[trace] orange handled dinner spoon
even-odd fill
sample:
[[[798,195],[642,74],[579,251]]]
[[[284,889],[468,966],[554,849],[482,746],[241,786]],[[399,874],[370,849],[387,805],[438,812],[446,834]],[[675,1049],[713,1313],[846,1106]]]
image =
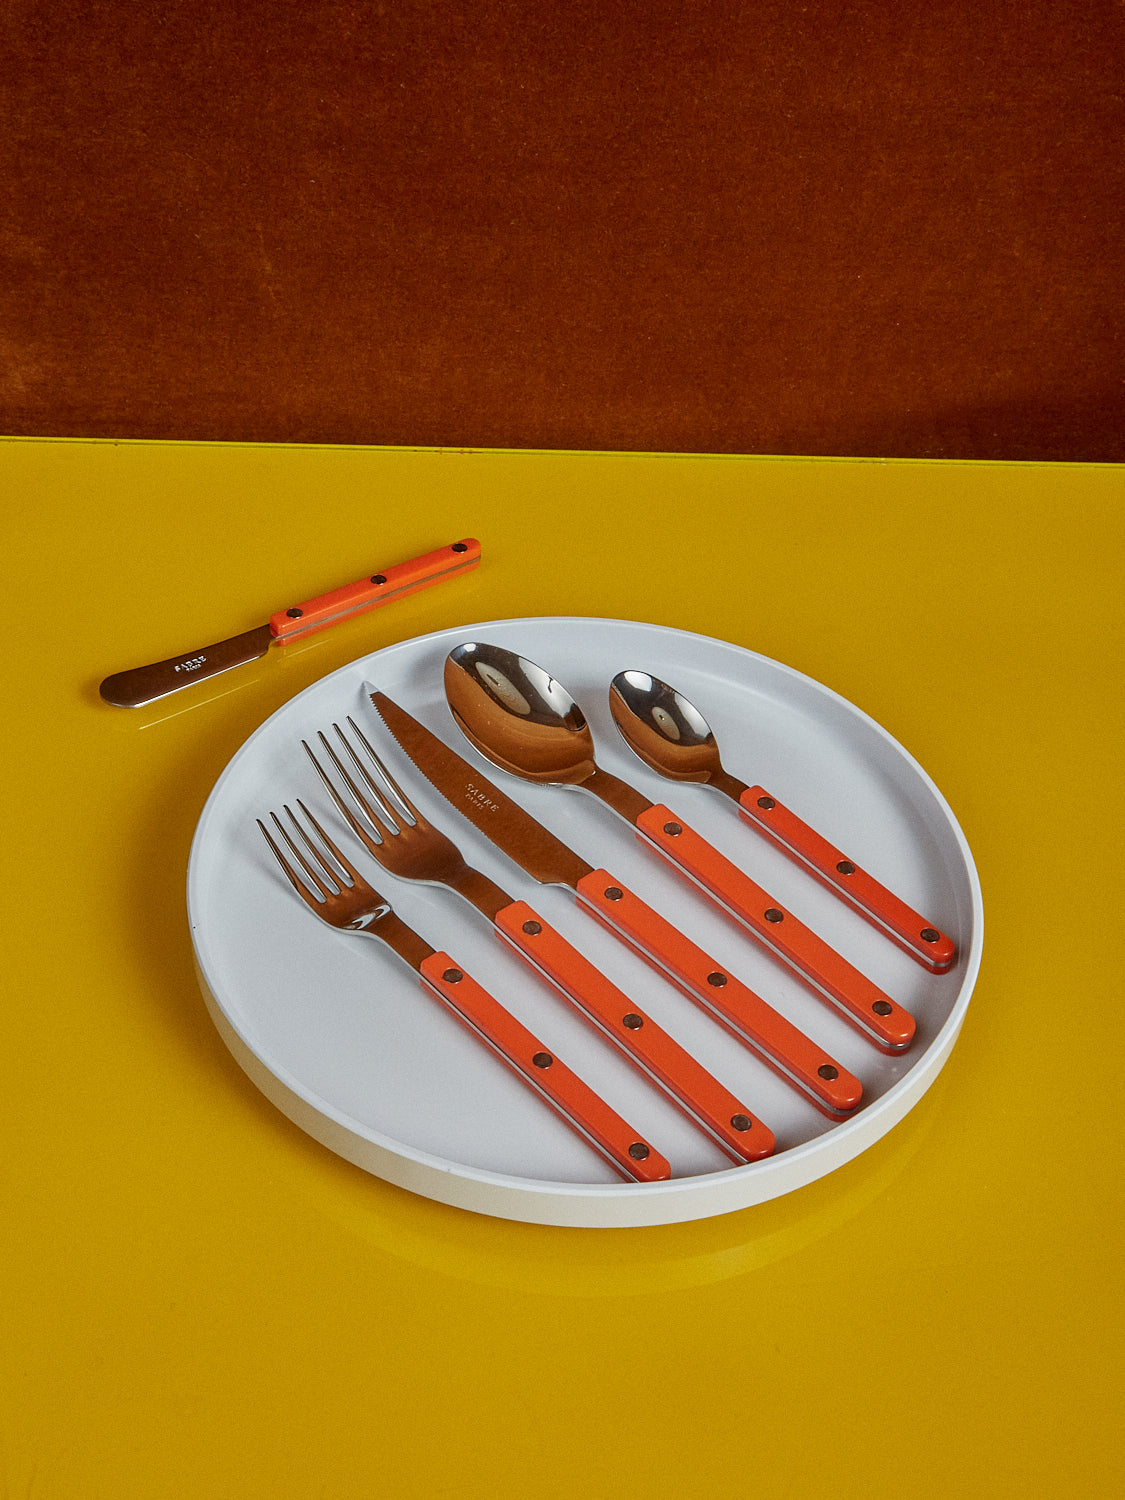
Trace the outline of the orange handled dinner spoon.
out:
[[[453,715],[467,737],[491,762],[532,782],[580,787],[602,800],[677,869],[747,929],[751,935],[821,997],[835,1006],[870,1042],[887,1052],[902,1052],[914,1038],[915,1024],[912,1016],[664,805],[653,805],[635,789],[595,764],[593,738],[580,708],[564,687],[541,667],[510,651],[478,641],[457,646],[446,659],[445,690]]]

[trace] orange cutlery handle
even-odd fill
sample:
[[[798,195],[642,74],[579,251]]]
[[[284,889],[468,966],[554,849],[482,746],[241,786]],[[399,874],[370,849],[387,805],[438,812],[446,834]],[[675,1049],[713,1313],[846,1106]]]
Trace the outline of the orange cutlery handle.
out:
[[[401,599],[413,592],[475,567],[480,561],[481,549],[478,540],[468,538],[406,562],[392,566],[325,594],[274,613],[269,620],[270,633],[279,642],[310,634],[388,602]]]
[[[469,1029],[491,1046],[525,1082],[549,1102],[574,1130],[612,1162],[623,1177],[638,1182],[668,1181],[671,1169],[668,1161],[639,1136],[637,1132],[483,988],[453,962],[448,954],[437,952],[422,960],[419,970],[424,980]]]
[[[664,806],[655,806],[638,816],[635,826],[663,855],[749,930],[754,937],[823,997],[838,1007],[865,1037],[886,1052],[902,1052],[910,1043],[916,1030],[913,1017],[791,913]]]
[[[859,1081],[792,1024],[604,870],[595,870],[579,880],[577,890],[584,903],[610,928],[675,981],[680,988],[754,1050],[768,1064],[823,1111],[836,1119],[848,1114],[858,1106],[863,1092]]]
[[[579,1008],[641,1071],[664,1088],[734,1161],[751,1162],[772,1154],[775,1143],[772,1132],[698,1062],[634,1004],[586,958],[524,902],[516,902],[498,912],[495,920],[498,931]]]
[[[938,974],[948,971],[957,955],[954,942],[841,852],[759,785],[745,789],[739,799],[742,814],[792,858],[796,860],[929,970]]]

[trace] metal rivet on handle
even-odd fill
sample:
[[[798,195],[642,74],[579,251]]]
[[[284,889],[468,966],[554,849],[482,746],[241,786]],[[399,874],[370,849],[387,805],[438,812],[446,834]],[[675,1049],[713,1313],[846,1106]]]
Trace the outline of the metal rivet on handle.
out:
[[[856,867],[850,860],[842,860],[836,864],[836,870],[843,875],[850,875],[856,873]]]
[[[940,937],[940,933],[934,929],[930,928],[926,928],[921,931],[920,935],[923,941],[933,944],[939,941]]]
[[[670,822],[663,825],[663,830],[669,837],[676,837],[682,834],[683,831],[682,826],[675,822]]]
[[[622,899],[624,893],[620,887],[612,886],[605,890],[604,894],[606,899],[612,901],[616,901]]]
[[[540,934],[542,930],[541,924],[533,920],[529,920],[523,924],[522,931],[529,936],[535,936]]]
[[[650,1153],[650,1148],[642,1142],[634,1142],[629,1146],[628,1151],[629,1156],[634,1160],[643,1161],[649,1157]]]
[[[772,810],[776,805],[775,799],[767,795],[757,799],[757,805],[764,810]]]
[[[752,1123],[751,1118],[743,1114],[737,1114],[731,1117],[731,1125],[736,1131],[743,1132],[751,1128]]]
[[[826,1064],[818,1068],[818,1075],[827,1081],[832,1081],[838,1078],[838,1069],[830,1064]]]
[[[727,976],[719,971],[711,972],[707,977],[707,983],[713,987],[719,988],[724,987],[727,983]]]
[[[303,610],[297,607],[293,607],[286,611],[287,618],[294,619],[302,618]]]
[[[386,576],[382,574],[371,575],[370,582],[375,585],[384,585],[387,581]]]
[[[783,914],[779,909],[771,908],[764,911],[764,917],[766,921],[772,924],[780,923],[783,919]]]
[[[639,1030],[643,1025],[643,1018],[639,1015],[635,1013],[629,1013],[623,1017],[622,1023],[627,1029],[634,1030]]]
[[[873,1002],[872,1009],[876,1014],[886,1017],[892,1013],[893,1008],[890,1002],[883,1000]]]
[[[442,975],[443,980],[451,984],[456,984],[462,981],[464,976],[462,971],[456,968],[448,968]]]
[[[533,1056],[532,1060],[535,1066],[541,1069],[548,1069],[552,1064],[554,1059],[551,1054],[544,1052],[539,1052]]]

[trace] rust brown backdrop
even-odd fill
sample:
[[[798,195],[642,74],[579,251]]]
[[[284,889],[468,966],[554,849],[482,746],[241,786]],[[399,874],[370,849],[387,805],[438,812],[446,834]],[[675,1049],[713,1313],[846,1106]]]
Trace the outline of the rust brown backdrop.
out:
[[[476,0],[311,0],[7,1],[3,13],[5,199],[0,227],[0,431],[14,434],[1077,460],[1125,460],[1121,299],[1125,276],[1125,8],[1116,0],[784,0]]]

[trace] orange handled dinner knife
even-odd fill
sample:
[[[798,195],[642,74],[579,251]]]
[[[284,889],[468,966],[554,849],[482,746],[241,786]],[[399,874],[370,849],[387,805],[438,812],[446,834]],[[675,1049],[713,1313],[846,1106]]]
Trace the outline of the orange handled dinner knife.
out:
[[[465,818],[538,883],[565,885],[576,892],[584,909],[675,982],[682,991],[741,1040],[777,1073],[824,1113],[838,1120],[850,1114],[861,1102],[862,1086],[855,1076],[604,869],[594,869],[489,780],[392,700],[368,684],[365,690],[389,731],[420,772]],[[508,935],[516,943],[518,923]]]
[[[408,561],[384,568],[326,594],[277,610],[265,624],[229,639],[159,662],[114,674],[100,683],[101,698],[113,705],[136,708],[261,657],[274,645],[299,639],[478,566],[481,555],[480,542],[470,537]]]

